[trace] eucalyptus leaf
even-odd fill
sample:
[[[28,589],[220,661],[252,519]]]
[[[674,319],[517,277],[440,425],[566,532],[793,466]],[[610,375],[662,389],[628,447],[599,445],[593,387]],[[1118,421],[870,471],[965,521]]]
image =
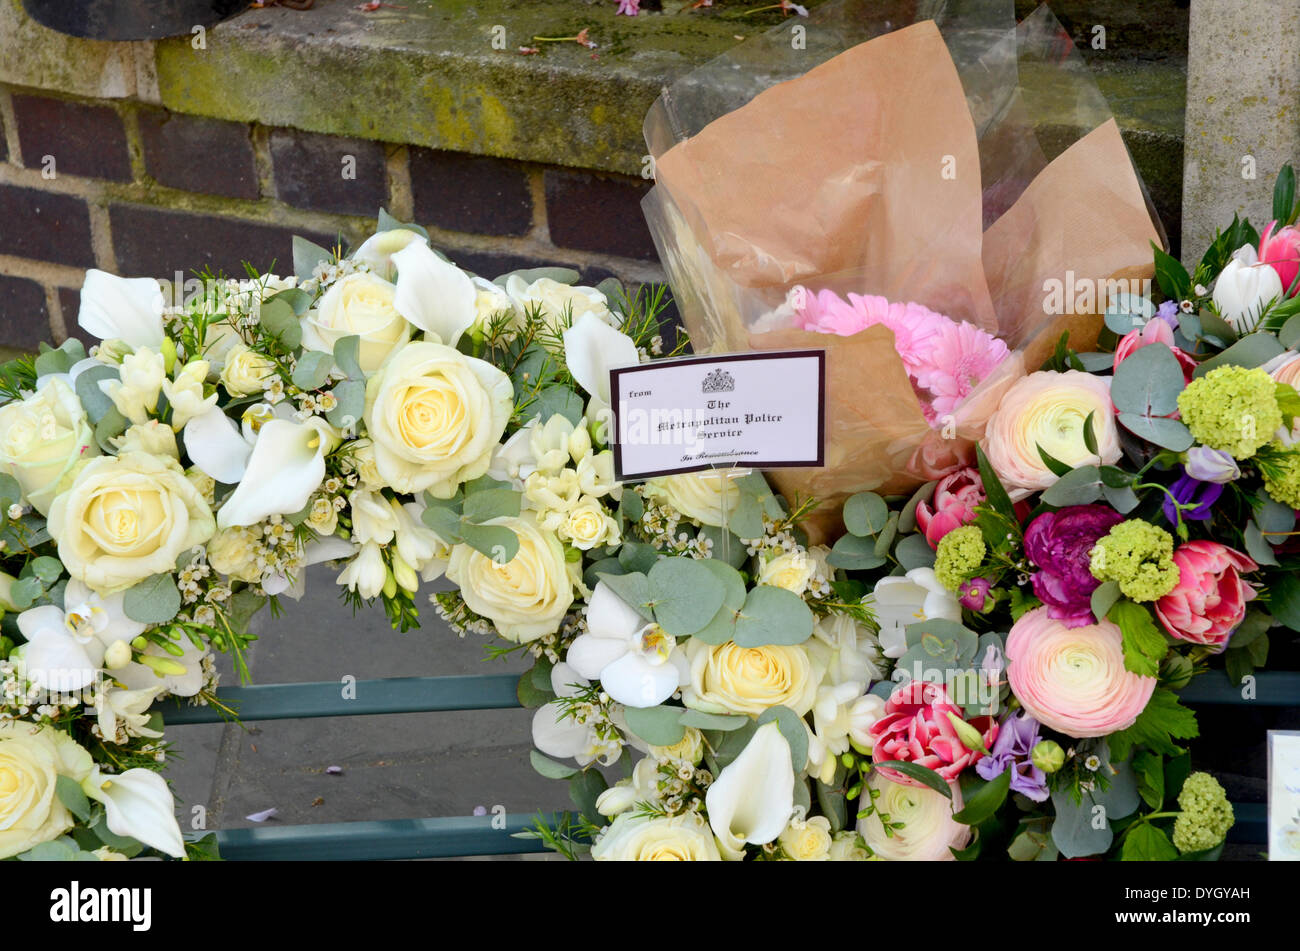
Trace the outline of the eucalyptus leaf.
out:
[[[876,539],[852,534],[845,534],[836,541],[827,557],[828,563],[833,567],[848,570],[867,570],[878,567],[886,562],[886,557],[876,553]]]
[[[802,598],[785,589],[769,585],[759,585],[749,592],[744,606],[736,621],[732,640],[739,646],[752,648],[767,645],[795,645],[803,643],[811,636],[814,621],[812,612]]]
[[[1192,376],[1198,379],[1215,368],[1226,365],[1233,365],[1249,368],[1258,367],[1284,352],[1285,348],[1272,333],[1257,332],[1245,335],[1225,350],[1198,365]]]
[[[907,536],[900,540],[895,549],[894,555],[904,570],[910,570],[920,567],[932,567],[935,562],[935,551],[929,545],[924,536],[918,533]]]
[[[1042,501],[1050,505],[1059,507],[1093,503],[1101,496],[1101,478],[1097,466],[1086,466],[1072,470],[1043,492]]]
[[[1103,853],[1108,850],[1113,840],[1113,831],[1104,807],[1100,812],[1093,811],[1097,805],[1089,792],[1083,792],[1079,802],[1075,802],[1068,789],[1062,788],[1052,793],[1051,798],[1055,814],[1051,832],[1052,842],[1066,858],[1078,858]]]
[[[260,325],[269,334],[274,337],[288,350],[295,350],[301,345],[302,331],[300,322],[291,305],[284,301],[271,299],[262,303],[260,310]]]
[[[722,561],[735,568],[741,567],[748,559],[747,547],[738,536],[724,528],[708,525],[704,525],[699,528],[698,537],[712,542],[710,561]],[[624,491],[624,500],[635,493]]]
[[[1154,344],[1134,350],[1115,370],[1110,389],[1111,399],[1121,412],[1153,416],[1165,416],[1177,410],[1177,399],[1185,385],[1181,366],[1170,348],[1162,344]]]
[[[365,375],[359,363],[360,339],[359,335],[349,335],[336,340],[333,349],[334,360],[341,371],[345,373],[350,380],[364,381]]]
[[[872,492],[860,492],[849,497],[845,502],[843,508],[843,518],[846,529],[855,536],[874,536],[883,529],[889,517],[889,508],[882,497]]]
[[[536,750],[531,750],[530,755],[530,762],[536,772],[549,779],[569,779],[580,771],[576,768],[553,760]]]
[[[641,708],[633,707],[625,707],[624,714],[628,728],[645,742],[653,746],[671,746],[681,741],[685,734],[685,728],[681,722],[683,707],[661,706]]]
[[[119,379],[120,371],[115,367],[100,365],[88,368],[77,376],[75,386],[76,393],[92,424],[97,424],[114,406],[112,401],[98,385],[102,381]]]
[[[334,253],[304,238],[295,235],[292,240],[292,252],[294,272],[300,282],[311,278],[317,265],[323,263],[327,264],[331,263],[336,259]]]
[[[701,561],[687,557],[671,557],[658,560],[650,569],[647,576],[648,587],[657,623],[668,633],[677,637],[688,636],[704,628],[722,607],[725,593],[724,581]]]
[[[1181,452],[1191,447],[1194,441],[1189,429],[1180,421],[1164,417],[1139,415],[1121,411],[1118,415],[1119,422],[1136,435],[1158,446],[1176,452]]]
[[[498,564],[507,564],[515,558],[519,548],[519,538],[509,527],[497,525],[484,525],[462,520],[460,526],[460,533],[465,543]]]
[[[899,533],[910,533],[916,530],[917,526],[915,515],[916,510],[920,503],[930,499],[937,484],[934,480],[923,485],[914,492],[907,503],[899,514],[898,529]]]
[[[1247,554],[1260,565],[1277,566],[1278,562],[1270,544],[1265,538],[1256,522],[1252,519],[1248,522],[1243,534],[1244,544]]]
[[[1107,617],[1110,610],[1119,599],[1121,595],[1118,583],[1114,581],[1106,581],[1099,585],[1092,593],[1090,600],[1090,604],[1094,617],[1099,619]]]
[[[479,523],[502,517],[516,517],[520,514],[521,494],[510,488],[493,488],[474,492],[468,492],[464,501],[462,513],[464,518],[472,522]]]
[[[89,801],[79,783],[69,775],[59,774],[56,781],[56,793],[63,806],[80,820],[85,821],[89,819],[91,809]]]
[[[317,351],[305,350],[299,357],[291,378],[294,384],[303,390],[308,391],[317,389],[325,383],[333,366],[333,361],[330,354]]]
[[[336,385],[332,392],[338,404],[326,414],[328,421],[337,428],[346,429],[356,426],[363,416],[365,409],[365,383],[355,380],[347,380]]]
[[[1102,484],[1102,497],[1115,509],[1122,514],[1127,514],[1137,507],[1141,501],[1131,487],[1125,486],[1117,488]]]
[[[584,407],[583,400],[569,387],[558,384],[543,386],[538,392],[535,399],[523,409],[523,422],[536,418],[543,423],[555,416],[562,416],[575,425],[579,424],[583,417]]]
[[[123,610],[128,618],[143,623],[161,624],[172,620],[181,608],[181,595],[170,572],[152,575],[125,591],[123,602]]]
[[[648,621],[654,621],[654,615],[650,605],[651,601],[648,582],[646,575],[636,572],[620,575],[602,574],[598,577],[626,603],[633,608]]]
[[[741,729],[753,722],[749,717],[741,715],[729,715],[708,713],[692,709],[686,709],[679,720],[683,727],[693,727],[700,730],[714,730],[729,732]]]

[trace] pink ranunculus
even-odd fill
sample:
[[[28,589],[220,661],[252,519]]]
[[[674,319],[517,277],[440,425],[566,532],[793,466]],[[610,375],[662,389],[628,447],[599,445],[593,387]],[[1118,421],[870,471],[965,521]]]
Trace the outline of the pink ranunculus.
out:
[[[1154,317],[1140,330],[1132,330],[1120,340],[1115,350],[1113,368],[1117,370],[1121,363],[1139,349],[1154,344],[1163,344],[1171,350],[1181,366],[1186,384],[1191,382],[1198,361],[1174,345],[1174,331],[1167,322]]]
[[[1254,587],[1240,577],[1239,573],[1257,570],[1257,564],[1244,554],[1213,541],[1195,540],[1181,544],[1172,556],[1180,571],[1178,587],[1155,603],[1156,615],[1171,636],[1193,643],[1222,649],[1245,616],[1247,602],[1257,596]]]
[[[1075,738],[1104,736],[1131,726],[1150,700],[1158,681],[1126,670],[1124,663],[1122,633],[1117,625],[1107,620],[1091,625],[1070,628],[1050,616],[1046,608],[1038,608],[1024,614],[1010,629],[1005,646],[1008,684],[1026,711],[1043,725]]]
[[[918,504],[915,513],[917,524],[931,548],[937,548],[938,542],[952,530],[973,521],[976,517],[975,506],[984,502],[985,496],[978,471],[973,468],[964,468],[945,477],[938,483],[931,498]]]
[[[1286,226],[1274,231],[1278,223],[1274,221],[1269,224],[1261,238],[1258,253],[1259,262],[1271,265],[1279,276],[1284,293],[1290,291],[1300,268],[1300,230],[1293,226]]]
[[[912,762],[933,769],[946,780],[953,781],[965,767],[977,761],[983,754],[965,747],[948,715],[965,720],[961,708],[954,704],[943,685],[922,680],[911,680],[896,688],[885,706],[884,715],[869,729],[873,740],[873,761],[877,764],[894,760]],[[998,725],[994,717],[984,716],[967,721],[981,734],[986,750],[997,738]],[[886,766],[878,771],[893,782],[919,786],[924,784]]]

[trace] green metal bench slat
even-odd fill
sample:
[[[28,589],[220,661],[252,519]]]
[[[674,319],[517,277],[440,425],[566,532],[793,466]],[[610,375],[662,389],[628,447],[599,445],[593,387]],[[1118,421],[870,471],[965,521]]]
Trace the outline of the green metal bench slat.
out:
[[[339,681],[261,685],[221,688],[216,692],[221,702],[231,707],[245,721],[299,718],[512,708],[520,706],[516,692],[518,674],[498,674],[439,677],[362,680],[346,685]],[[221,711],[214,706],[194,706],[172,699],[157,705],[168,725],[222,722]],[[345,688],[354,699],[344,699]]]
[[[1193,705],[1215,705],[1219,704],[1277,706],[1300,706],[1300,671],[1265,671],[1255,674],[1255,695],[1253,699],[1243,697],[1242,687],[1231,683],[1222,671],[1212,671],[1192,680],[1179,694],[1184,702]]]
[[[217,831],[216,835],[222,857],[227,860],[290,861],[415,859],[542,852],[547,851],[538,839],[514,839],[511,834],[535,827],[536,816],[506,815],[504,829],[492,829],[493,815],[479,817],[454,817],[351,822],[282,826],[273,825]],[[557,817],[547,815],[548,825]]]

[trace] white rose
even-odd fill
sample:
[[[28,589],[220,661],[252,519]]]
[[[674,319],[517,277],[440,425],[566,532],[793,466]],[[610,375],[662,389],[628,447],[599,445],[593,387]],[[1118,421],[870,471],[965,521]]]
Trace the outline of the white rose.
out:
[[[154,409],[166,378],[165,362],[162,355],[146,347],[122,358],[119,380],[100,380],[98,386],[113,402],[118,411],[133,423],[144,423]]]
[[[686,727],[682,739],[670,746],[649,746],[650,753],[656,760],[697,765],[702,761],[704,753],[704,742],[702,733],[695,727]]]
[[[58,543],[58,554],[70,576],[80,580],[102,595],[122,590],[151,575],[172,571],[179,554],[209,540],[216,526],[211,509],[174,460],[140,453],[125,453],[116,457],[100,457],[83,466],[69,489],[55,498],[49,513],[48,529]]]
[[[42,514],[46,514],[55,495],[71,477],[74,466],[82,459],[98,456],[100,452],[84,410],[74,391],[63,380],[51,379],[38,392],[22,401],[12,402],[0,407],[0,470],[8,473],[17,480],[27,501]]]
[[[812,708],[822,673],[802,646],[770,645],[746,648],[729,641],[719,645],[710,645],[693,638],[686,645],[687,658],[690,665],[691,682],[683,688],[683,704],[706,712],[758,715],[771,706],[784,705],[801,717]]]
[[[471,281],[475,290],[474,308],[475,312],[475,327],[486,330],[498,314],[509,314],[513,320],[515,314],[512,300],[504,290],[491,282],[479,277],[472,277]]]
[[[677,816],[656,818],[623,813],[605,830],[592,848],[592,858],[598,861],[720,861],[721,857],[709,825],[696,813],[685,813]]]
[[[617,544],[620,539],[619,525],[608,513],[599,501],[589,496],[584,496],[568,513],[559,529],[560,537],[569,542],[577,549],[587,551],[601,545]]]
[[[338,520],[338,511],[329,498],[318,497],[312,503],[305,523],[320,536],[332,536],[337,528]]]
[[[808,819],[794,818],[777,839],[786,856],[792,861],[829,861],[833,842],[829,820],[822,815]]]
[[[870,857],[861,838],[856,831],[848,830],[842,830],[834,835],[828,857],[830,861],[868,861]]]
[[[803,595],[818,572],[818,564],[804,549],[798,548],[771,558],[762,558],[757,579],[759,584],[765,584],[783,588],[797,595]]]
[[[243,396],[261,393],[275,373],[275,363],[267,357],[253,350],[241,342],[237,342],[227,351],[219,379],[231,395]]]
[[[263,575],[263,565],[259,563],[258,546],[260,539],[259,529],[236,527],[217,531],[206,545],[208,562],[217,572],[248,583],[257,583]]]
[[[648,497],[665,503],[689,519],[711,526],[725,526],[731,514],[735,512],[740,500],[740,489],[733,474],[747,474],[740,470],[728,470],[724,472],[703,472],[666,476],[646,481],[644,491]]]
[[[1215,284],[1212,299],[1220,314],[1239,335],[1255,330],[1264,307],[1269,301],[1281,297],[1284,292],[1279,275],[1271,265],[1257,263],[1257,254],[1253,246],[1245,245],[1236,252],[1221,272]]]
[[[205,398],[204,393],[204,383],[209,373],[210,365],[207,360],[195,360],[187,363],[176,374],[174,380],[163,380],[162,389],[167,398],[172,410],[171,426],[179,432],[190,419],[202,415],[217,404],[218,396],[215,392]]]
[[[971,827],[954,821],[953,814],[963,807],[960,786],[951,782],[952,800],[927,787],[907,785],[893,782],[874,771],[867,782],[868,787],[879,792],[873,812],[858,821],[858,830],[877,859],[889,861],[949,861],[955,858],[949,848],[963,849],[971,840]],[[901,828],[892,828],[887,835],[878,814],[888,815],[891,824],[901,823]]]
[[[141,452],[158,456],[166,456],[179,461],[179,452],[174,432],[171,427],[156,420],[149,420],[148,422],[131,425],[124,434],[112,440],[113,445],[119,453],[132,452]]]
[[[502,517],[486,521],[485,525],[507,527],[515,533],[519,541],[518,551],[508,563],[489,558],[467,544],[460,544],[453,547],[446,573],[447,578],[459,587],[469,609],[493,621],[502,637],[515,642],[527,642],[556,631],[574,601],[572,569],[566,559],[564,547],[554,534],[540,529],[532,513],[525,512],[517,517]]]
[[[610,313],[606,296],[595,288],[563,284],[549,278],[541,278],[527,285],[519,276],[513,276],[507,280],[506,289],[520,318],[530,311],[537,311],[550,329],[558,332],[570,326],[586,313],[591,313],[604,322],[616,327],[619,321]]]
[[[385,484],[404,494],[427,490],[437,498],[450,498],[461,483],[485,474],[514,407],[514,392],[509,377],[496,367],[440,344],[418,341],[399,350],[367,381],[365,421],[375,452],[376,467]]]
[[[360,337],[359,363],[362,370],[368,374],[377,370],[387,357],[410,339],[411,326],[394,305],[395,285],[371,273],[360,272],[348,275],[332,285],[321,298],[317,306],[304,316],[302,344],[305,349],[332,353],[336,342],[343,337],[355,335]]]
[[[39,726],[23,721],[0,722],[0,859],[12,857],[44,842],[51,841],[73,827],[74,819],[57,795],[56,784],[60,776],[67,776],[79,784],[90,775],[92,764],[91,756],[64,732],[48,726]]]

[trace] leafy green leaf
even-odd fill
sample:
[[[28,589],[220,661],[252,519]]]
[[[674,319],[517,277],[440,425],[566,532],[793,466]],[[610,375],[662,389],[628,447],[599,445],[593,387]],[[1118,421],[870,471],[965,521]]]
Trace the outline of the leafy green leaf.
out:
[[[152,575],[126,590],[123,601],[123,611],[129,618],[138,622],[159,624],[172,620],[179,611],[181,604],[181,595],[170,572]]]
[[[1072,467],[1047,453],[1040,445],[1036,444],[1036,448],[1041,459],[1048,469],[1054,474],[1061,478],[1072,470]]]
[[[685,728],[681,722],[683,707],[661,706],[639,708],[629,706],[624,708],[624,715],[629,729],[648,744],[655,746],[671,746],[681,741],[685,733]]]
[[[1158,285],[1167,298],[1177,301],[1189,299],[1192,295],[1191,279],[1183,265],[1152,242],[1155,266],[1155,274]]]
[[[827,557],[828,563],[833,567],[848,570],[865,570],[878,567],[886,562],[887,558],[876,553],[876,539],[869,537],[863,537],[852,534],[845,534],[836,541]]]
[[[462,511],[463,517],[472,522],[479,523],[502,517],[516,517],[520,514],[521,495],[512,488],[491,488],[473,492],[467,492]]]
[[[1177,859],[1180,855],[1166,833],[1150,822],[1140,821],[1126,833],[1121,850],[1121,860],[1126,861],[1168,861]]]
[[[1170,348],[1161,343],[1140,348],[1123,360],[1115,370],[1111,386],[1111,398],[1117,409],[1124,413],[1152,416],[1166,416],[1177,410],[1177,399],[1185,385],[1181,366]]]
[[[331,355],[320,351],[305,350],[299,357],[291,378],[294,384],[305,391],[315,390],[325,383],[333,366]]]
[[[1273,580],[1269,609],[1273,616],[1284,625],[1295,631],[1300,631],[1300,580],[1295,573],[1285,572],[1277,575]]]
[[[1107,581],[1099,585],[1093,592],[1090,599],[1090,607],[1095,618],[1105,618],[1120,598],[1120,592],[1118,583],[1114,581]]]
[[[849,497],[844,503],[843,516],[845,527],[852,534],[858,536],[874,536],[883,529],[889,517],[889,508],[882,497],[872,492],[860,492]]]
[[[933,770],[913,762],[907,761],[890,760],[873,764],[876,769],[885,768],[892,769],[922,783],[951,800],[952,794],[948,784],[938,773]]]
[[[59,774],[56,781],[56,793],[61,803],[74,815],[82,821],[88,820],[90,813],[90,803],[79,783],[70,776]]]
[[[460,526],[460,533],[463,541],[482,554],[499,564],[506,564],[513,560],[519,550],[519,538],[510,528],[504,526],[484,525],[462,520]]]
[[[260,311],[260,325],[269,334],[274,337],[288,350],[296,350],[301,344],[302,330],[298,318],[291,305],[282,300],[269,299],[261,304]]]
[[[579,809],[584,818],[595,825],[600,826],[607,824],[608,820],[596,810],[596,800],[607,787],[607,783],[602,774],[596,769],[586,769],[570,778],[570,798]]]
[[[555,694],[550,690],[548,686],[544,689],[537,685],[530,672],[526,672],[521,676],[517,685],[516,696],[522,706],[528,709],[536,709],[555,698]]]
[[[1132,761],[1133,769],[1137,779],[1139,793],[1148,806],[1154,810],[1159,810],[1164,800],[1164,761],[1161,755],[1149,750],[1139,750],[1134,753]]]
[[[1180,704],[1176,694],[1166,688],[1156,688],[1148,704],[1132,726],[1112,734],[1107,739],[1112,757],[1115,761],[1127,760],[1132,749],[1136,746],[1144,746],[1165,756],[1176,756],[1184,752],[1172,740],[1195,738],[1199,733],[1194,712]]]
[[[1095,430],[1095,420],[1096,410],[1090,411],[1085,419],[1083,427],[1083,435],[1085,446],[1089,452],[1095,455],[1100,455]]]
[[[1290,163],[1286,163],[1282,167],[1276,180],[1272,198],[1272,217],[1281,227],[1290,221],[1295,204],[1296,188],[1296,178],[1294,170]]]
[[[700,561],[686,557],[671,557],[658,560],[649,570],[647,580],[656,620],[665,631],[676,637],[688,636],[697,632],[708,624],[723,605],[725,590],[724,582]]]
[[[1259,367],[1274,357],[1284,353],[1285,349],[1273,334],[1265,332],[1257,332],[1245,335],[1225,350],[1198,365],[1192,376],[1198,379],[1217,367],[1225,365],[1233,365],[1249,368]]]
[[[1042,502],[1058,507],[1085,504],[1097,501],[1101,494],[1101,478],[1097,466],[1084,466],[1070,471],[1042,493]]]
[[[736,621],[732,641],[743,647],[756,647],[773,644],[784,645],[799,645],[811,636],[814,621],[812,612],[802,598],[785,589],[769,585],[759,585],[749,592],[744,606]]]
[[[992,509],[1012,524],[1018,524],[1014,511],[1014,507],[1005,489],[1000,482],[995,472],[985,456],[981,447],[977,445],[976,450],[978,467],[987,502]]]
[[[1159,663],[1169,649],[1163,635],[1157,627],[1147,608],[1127,599],[1120,599],[1112,605],[1106,616],[1120,628],[1123,638],[1123,649],[1125,669],[1143,676],[1157,676],[1159,669]]]
[[[1145,440],[1163,448],[1176,452],[1183,452],[1193,444],[1193,437],[1185,425],[1180,421],[1164,417],[1143,415],[1121,412],[1117,417],[1120,423],[1136,435]]]
[[[973,795],[966,799],[964,807],[953,816],[954,821],[968,825],[976,825],[993,815],[1006,800],[1009,790],[1013,767],[1009,767],[993,779],[982,784]]]

